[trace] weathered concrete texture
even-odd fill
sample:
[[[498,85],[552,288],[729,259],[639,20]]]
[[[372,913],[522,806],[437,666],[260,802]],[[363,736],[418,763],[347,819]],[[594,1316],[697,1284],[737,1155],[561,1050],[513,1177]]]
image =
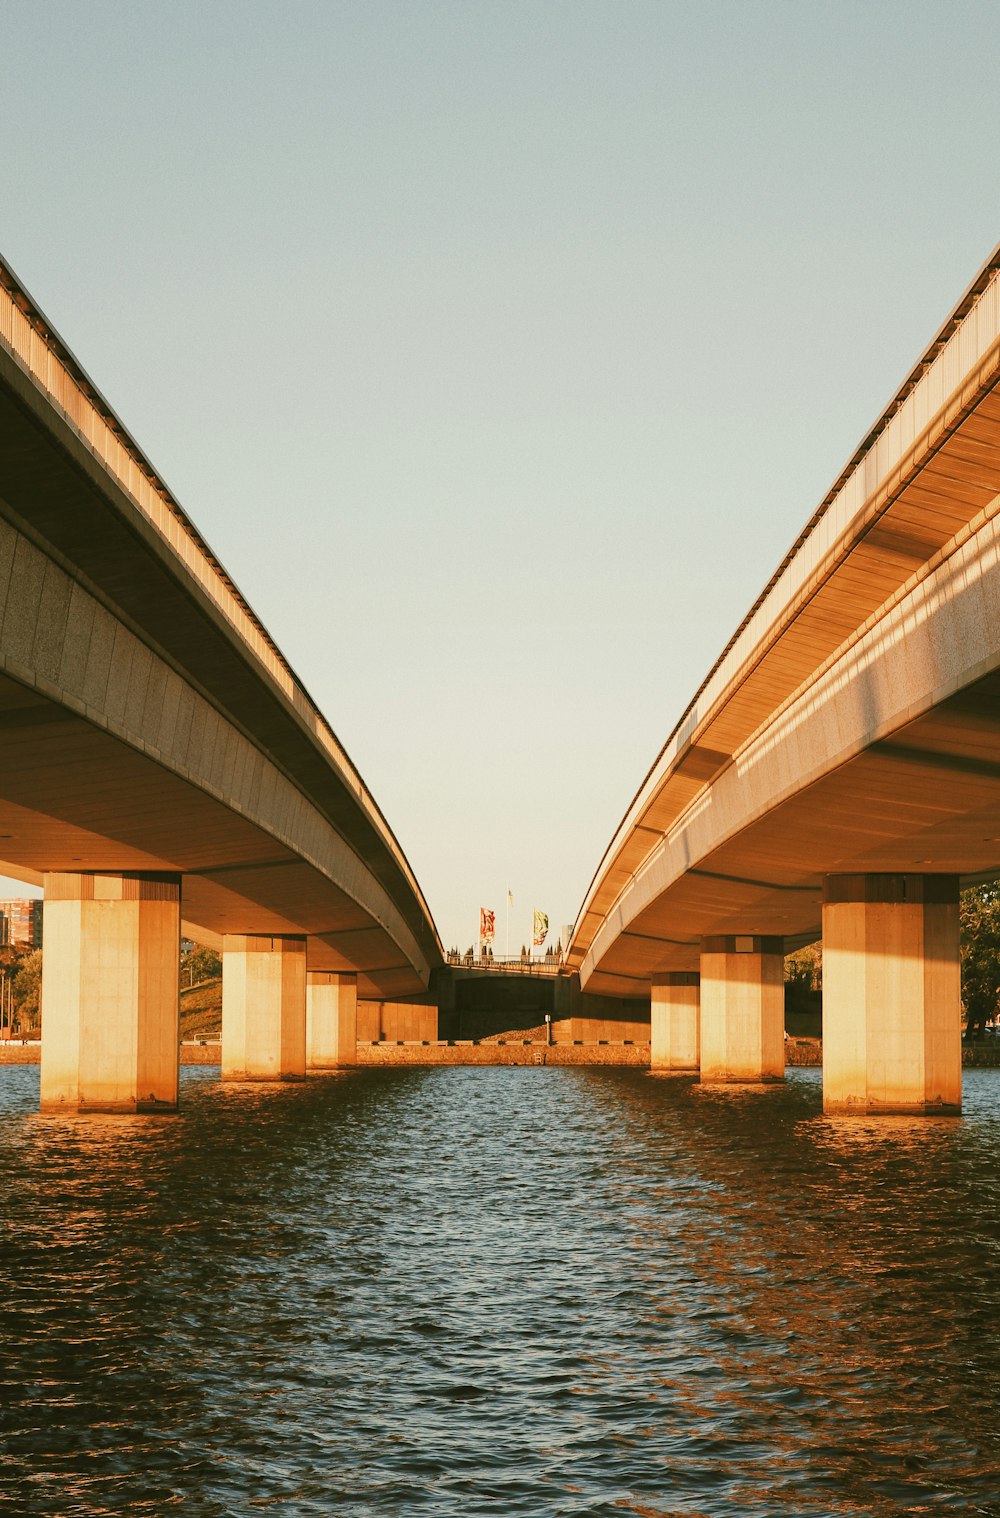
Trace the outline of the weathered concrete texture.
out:
[[[649,1067],[649,1044],[560,1044],[549,1046],[539,1042],[507,1044],[491,1041],[477,1044],[458,1042],[452,1045],[437,1043],[418,1044],[358,1043],[358,1064],[364,1066],[406,1065],[415,1066],[503,1066],[526,1065],[567,1066],[624,1066]]]
[[[311,1071],[338,1068],[356,1063],[357,1025],[357,975],[308,971],[306,988],[306,1068]]]
[[[692,972],[674,972],[653,977],[651,993],[651,1068],[660,1070],[684,1072],[697,1071],[700,1067],[700,976]]]
[[[701,1078],[703,1082],[766,1082],[784,1079],[784,964],[782,939],[747,935],[710,937],[703,940],[701,956]]]
[[[45,877],[41,1110],[132,1112],[172,1110],[177,1104],[180,906],[180,880],[178,876],[135,874],[50,874]]]
[[[910,1113],[959,1112],[961,1107],[961,1014],[958,883],[955,876],[904,875],[833,876],[825,882],[823,911],[824,1110]]]
[[[224,1079],[257,1081],[302,1079],[305,1073],[306,1045],[306,942],[305,937],[228,935],[223,940],[223,991],[222,1074]]]

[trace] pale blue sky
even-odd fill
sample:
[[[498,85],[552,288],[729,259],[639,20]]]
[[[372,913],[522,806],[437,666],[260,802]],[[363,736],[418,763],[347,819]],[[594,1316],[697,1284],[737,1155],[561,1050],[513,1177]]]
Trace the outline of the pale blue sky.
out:
[[[128,3],[0,2],[1,248],[212,544],[346,744],[411,859],[447,944],[471,942],[480,902],[502,911],[507,881],[515,892],[514,947],[536,903],[558,924],[573,918],[597,862],[649,763],[724,642],[854,447],[1000,236],[998,7],[964,3],[482,3]]]

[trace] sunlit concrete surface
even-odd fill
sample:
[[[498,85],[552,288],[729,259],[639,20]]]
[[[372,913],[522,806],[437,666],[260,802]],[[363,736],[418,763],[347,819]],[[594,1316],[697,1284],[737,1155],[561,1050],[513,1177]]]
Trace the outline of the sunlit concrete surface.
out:
[[[784,1076],[784,983],[782,941],[778,939],[723,934],[703,940],[700,963],[701,1017],[701,1078],[703,1082],[755,1083],[781,1080]]]
[[[303,934],[308,940],[311,967],[358,973],[363,994],[398,997],[422,990],[442,955],[430,913],[398,843],[336,737],[190,520],[9,269],[0,263],[0,867],[35,881],[46,871],[170,871],[182,875],[182,912],[192,935],[217,947],[223,934]]]
[[[223,939],[223,1005],[221,1062],[223,1079],[260,1081],[302,1079],[306,1071],[306,941],[303,937],[228,935]]]
[[[306,1067],[310,1072],[352,1065],[357,1062],[357,976],[310,971],[307,977],[306,1000]]]
[[[715,935],[761,935],[782,939],[786,949],[820,937],[822,884],[828,874],[941,874],[972,883],[1000,873],[1000,523],[1000,279],[994,254],[852,458],[707,678],[638,791],[587,893],[567,956],[587,990],[637,997],[648,995],[652,976],[699,966],[701,939]],[[707,999],[702,981],[703,1061]]]
[[[954,876],[837,876],[825,882],[823,910],[824,1033],[824,1106],[826,1111],[957,1112],[962,1102],[958,880]]]
[[[669,972],[652,978],[651,993],[650,1056],[651,1068],[656,1070],[686,1072],[698,1071],[700,1064],[700,994],[698,973]]]
[[[40,1080],[42,1110],[126,1112],[168,1111],[176,1108],[178,1087],[178,1038],[180,883],[178,876],[47,874],[43,982],[44,1015]]]
[[[399,844],[331,729],[192,523],[9,269],[0,262],[0,870],[40,883],[43,875],[110,877],[171,875],[180,881],[180,907],[186,933],[218,948],[226,937],[301,937],[311,970],[356,974],[362,994],[379,998],[421,993],[443,957],[432,918]],[[46,980],[47,1023],[54,1027],[68,966],[56,948]],[[73,1075],[49,1062],[48,1093],[69,1091]],[[143,1048],[144,990],[125,1044]],[[50,926],[46,945],[63,941],[66,930]],[[144,1102],[141,1082],[125,1101]],[[176,1045],[176,995],[170,1015]]]

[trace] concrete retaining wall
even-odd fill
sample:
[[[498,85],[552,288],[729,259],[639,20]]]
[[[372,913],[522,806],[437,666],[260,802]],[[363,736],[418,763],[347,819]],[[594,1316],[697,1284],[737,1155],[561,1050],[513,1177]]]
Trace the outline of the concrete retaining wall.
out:
[[[414,1002],[378,1002],[359,999],[357,1006],[357,1036],[359,1043],[383,1040],[392,1042],[434,1040],[439,1039],[437,1005]]]

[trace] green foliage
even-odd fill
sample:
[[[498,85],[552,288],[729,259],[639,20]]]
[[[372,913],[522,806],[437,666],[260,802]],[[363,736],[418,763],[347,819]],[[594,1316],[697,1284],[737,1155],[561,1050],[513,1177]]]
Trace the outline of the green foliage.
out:
[[[191,986],[206,981],[218,979],[222,973],[222,963],[219,954],[212,949],[199,945],[181,958],[181,975],[182,985]]]
[[[820,1033],[822,1006],[822,956],[821,945],[817,943],[793,952],[785,958],[785,1010],[787,1031],[816,1036]]]
[[[795,991],[802,994],[820,992],[822,988],[822,952],[820,943],[816,943],[805,947],[785,957],[785,983]]]
[[[974,1036],[996,1015],[1000,996],[1000,882],[963,891],[960,901],[962,999],[968,1033]]]
[[[37,1027],[41,1020],[41,1002],[42,950],[34,950],[23,958],[14,976],[13,984],[14,1016],[15,1026],[20,1030]]]

